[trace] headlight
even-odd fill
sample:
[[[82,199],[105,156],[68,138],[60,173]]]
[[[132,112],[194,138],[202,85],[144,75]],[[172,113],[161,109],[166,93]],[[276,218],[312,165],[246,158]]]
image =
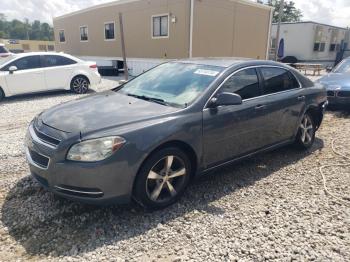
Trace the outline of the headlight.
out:
[[[88,140],[82,142],[72,146],[67,155],[67,159],[72,161],[93,162],[100,161],[105,159],[111,156],[115,152],[120,149],[125,142],[124,138],[116,136],[106,137],[96,139]]]

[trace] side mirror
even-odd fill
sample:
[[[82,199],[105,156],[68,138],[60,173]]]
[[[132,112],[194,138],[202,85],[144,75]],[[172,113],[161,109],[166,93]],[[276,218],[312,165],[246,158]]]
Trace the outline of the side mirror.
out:
[[[19,69],[15,66],[11,66],[9,69],[9,73],[12,74]]]
[[[216,97],[212,98],[209,105],[210,105],[210,107],[226,106],[231,105],[238,105],[242,104],[242,99],[240,95],[232,93],[223,92]]]

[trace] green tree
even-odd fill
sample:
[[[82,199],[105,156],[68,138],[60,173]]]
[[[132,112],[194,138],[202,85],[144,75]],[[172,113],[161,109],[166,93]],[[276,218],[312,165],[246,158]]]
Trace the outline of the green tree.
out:
[[[0,38],[5,38],[23,40],[27,39],[32,40],[53,40],[54,38],[53,28],[47,23],[41,23],[38,19],[31,23],[28,19],[22,21],[15,19],[11,21],[7,21],[6,16],[0,12]]]
[[[303,16],[301,10],[296,8],[294,2],[292,1],[284,1],[284,6],[282,18],[282,22],[296,22],[300,21]],[[278,22],[279,12],[281,0],[268,0],[266,1],[258,0],[259,3],[263,3],[272,7],[274,7],[273,19],[273,23]]]

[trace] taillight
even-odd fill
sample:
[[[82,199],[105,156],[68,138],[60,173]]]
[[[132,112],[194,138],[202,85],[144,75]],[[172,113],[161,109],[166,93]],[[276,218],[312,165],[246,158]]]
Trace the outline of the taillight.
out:
[[[94,65],[90,65],[90,68],[96,69],[97,67],[97,65],[95,63]]]

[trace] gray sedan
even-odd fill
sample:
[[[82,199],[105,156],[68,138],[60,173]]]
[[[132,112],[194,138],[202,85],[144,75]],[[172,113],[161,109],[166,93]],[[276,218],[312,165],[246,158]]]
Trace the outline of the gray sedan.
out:
[[[337,65],[330,73],[323,77],[317,81],[322,84],[326,87],[327,91],[328,100],[330,105],[350,105],[350,58],[347,58]]]
[[[153,208],[163,208],[177,201],[181,196],[191,180],[209,171],[259,153],[293,143],[304,149],[311,147],[315,138],[315,133],[322,121],[326,103],[326,91],[321,85],[315,84],[293,69],[278,63],[266,61],[218,59],[193,59],[165,63],[112,90],[56,106],[38,115],[30,124],[26,138],[26,154],[32,176],[44,187],[58,195],[75,200],[96,204],[125,203],[133,199],[144,207]]]

